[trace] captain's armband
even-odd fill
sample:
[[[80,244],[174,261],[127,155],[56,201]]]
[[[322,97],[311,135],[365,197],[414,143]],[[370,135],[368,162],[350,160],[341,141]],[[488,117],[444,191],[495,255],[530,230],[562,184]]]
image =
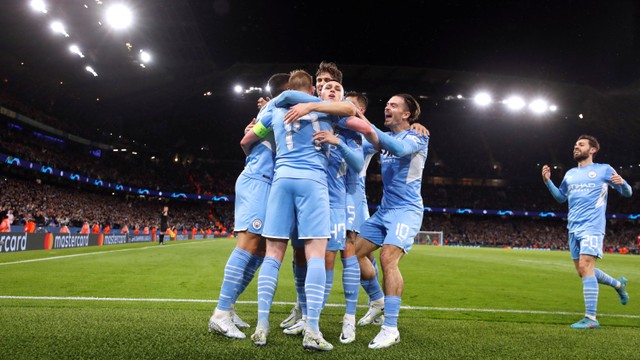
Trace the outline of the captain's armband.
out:
[[[257,122],[253,128],[254,133],[258,136],[258,137],[263,138],[267,136],[271,130],[263,125],[261,122]]]

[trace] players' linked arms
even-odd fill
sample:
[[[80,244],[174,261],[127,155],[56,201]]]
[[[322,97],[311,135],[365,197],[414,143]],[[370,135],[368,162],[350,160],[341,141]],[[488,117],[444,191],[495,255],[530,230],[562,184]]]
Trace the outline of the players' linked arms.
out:
[[[244,153],[248,156],[250,152],[253,145],[261,139],[256,133],[255,131],[250,131],[245,134],[245,135],[242,140],[241,139],[240,145]]]
[[[393,155],[398,157],[402,157],[415,152],[419,150],[420,148],[418,143],[413,141],[404,141],[396,139],[386,133],[383,132],[376,127],[372,125],[372,127],[375,131],[379,139],[380,145],[383,148]]]
[[[285,115],[284,120],[285,124],[289,124],[302,117],[308,114],[313,110],[310,110],[310,105],[313,103],[302,103],[292,106],[290,109]]]
[[[260,97],[257,101],[257,106],[258,110],[259,110],[271,100],[269,97],[266,97],[266,99],[262,97]]]
[[[256,118],[254,117],[250,123],[245,127],[244,134],[245,134],[251,130],[254,126],[256,122]]]
[[[428,137],[430,136],[430,132],[429,131],[426,127],[421,124],[417,123],[412,123],[414,124],[411,124],[410,128],[420,136],[423,137]]]
[[[313,111],[326,113],[341,116],[354,116],[356,113],[356,108],[351,102],[315,102],[313,103],[303,103],[292,106],[290,110],[286,114],[284,119],[285,123],[290,123],[303,116]]]

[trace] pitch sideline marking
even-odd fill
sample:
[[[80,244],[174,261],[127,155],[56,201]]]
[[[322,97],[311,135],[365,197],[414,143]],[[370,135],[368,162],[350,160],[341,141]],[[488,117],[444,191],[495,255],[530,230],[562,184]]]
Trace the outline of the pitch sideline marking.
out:
[[[100,297],[72,297],[50,296],[22,296],[0,295],[0,299],[27,300],[49,300],[72,301],[117,301],[128,302],[165,302],[188,303],[217,303],[217,300],[197,299],[173,299],[151,298],[122,298]],[[408,310],[431,311],[468,312],[507,313],[544,315],[583,315],[582,312],[548,311],[532,310],[494,309],[470,308],[458,308],[415,306],[401,306],[401,309]],[[599,316],[635,319],[640,319],[640,315],[616,314],[599,314]],[[276,305],[287,305],[294,306],[295,302],[272,302]],[[256,305],[257,301],[236,301],[240,304],[245,304]],[[324,306],[333,307],[344,307],[344,304],[327,304]],[[362,308],[368,307],[368,305],[357,305]]]
[[[133,248],[113,250],[100,251],[88,253],[66,255],[56,256],[34,259],[22,260],[10,262],[0,262],[0,266],[5,265],[9,265],[27,263],[43,261],[55,260],[75,257],[95,255],[112,253],[119,252],[139,250],[144,250],[158,248],[169,248],[164,246],[153,245],[137,248]],[[200,243],[198,242],[190,242],[188,243],[175,244],[171,246],[184,245],[191,245]]]

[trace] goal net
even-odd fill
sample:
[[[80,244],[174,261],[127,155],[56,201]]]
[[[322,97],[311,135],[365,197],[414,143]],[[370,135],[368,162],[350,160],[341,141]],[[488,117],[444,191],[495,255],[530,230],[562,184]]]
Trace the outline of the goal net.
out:
[[[414,240],[414,244],[429,245],[437,245],[441,246],[444,245],[444,239],[442,231],[419,231],[416,236]]]

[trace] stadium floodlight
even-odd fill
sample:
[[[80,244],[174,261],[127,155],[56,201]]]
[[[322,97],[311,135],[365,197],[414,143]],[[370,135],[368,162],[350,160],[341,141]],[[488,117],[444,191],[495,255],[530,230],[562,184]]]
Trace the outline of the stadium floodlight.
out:
[[[549,108],[549,110],[553,112],[557,111],[558,107],[555,105],[550,105]]]
[[[529,107],[534,113],[541,114],[547,111],[548,109],[548,104],[545,100],[541,99],[537,99],[530,103]]]
[[[482,93],[478,93],[474,98],[474,101],[477,105],[482,106],[486,106],[492,103],[492,99],[489,93],[485,92],[480,92]]]
[[[265,91],[268,92],[272,91],[271,90],[270,86],[268,85],[265,86]]]
[[[234,92],[238,93],[238,94],[242,93],[243,89],[241,85],[235,85],[234,88]]]
[[[85,70],[89,72],[95,77],[99,76],[98,75],[95,71],[91,66],[87,66],[86,65]]]
[[[140,50],[140,56],[139,54],[140,60],[144,63],[149,63],[151,60],[151,56],[149,53],[144,50]]]
[[[46,13],[48,12],[45,2],[42,0],[32,0],[30,4],[33,10],[47,14]]]
[[[585,118],[584,117],[582,113],[577,116],[581,119]]]
[[[515,111],[520,110],[526,106],[525,102],[521,97],[517,96],[512,96],[503,101],[503,102],[510,110],[514,110]]]
[[[131,10],[123,4],[115,4],[107,9],[106,13],[106,17],[107,23],[115,29],[124,29],[128,27],[132,24],[133,20],[133,16]]]
[[[457,97],[457,99],[463,99],[463,95],[459,94],[455,97]]]
[[[86,57],[83,54],[77,45],[74,44],[70,46],[69,49],[70,52],[76,54],[82,58]]]
[[[50,26],[52,30],[56,33],[58,33],[64,35],[65,37],[69,37],[69,35],[66,30],[62,22],[58,21],[53,21]]]

